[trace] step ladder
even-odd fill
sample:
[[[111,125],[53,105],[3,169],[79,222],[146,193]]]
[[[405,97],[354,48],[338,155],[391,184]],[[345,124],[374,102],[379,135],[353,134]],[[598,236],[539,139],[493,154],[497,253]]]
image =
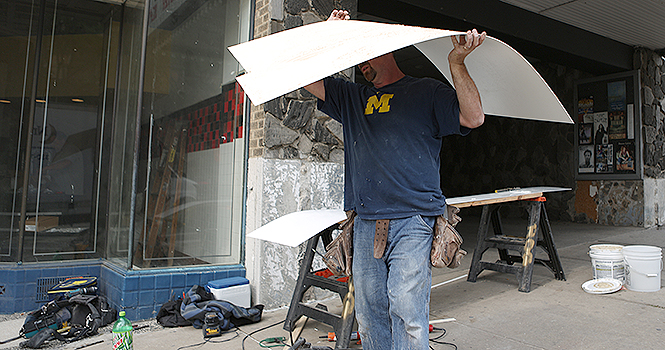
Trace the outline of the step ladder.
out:
[[[340,225],[336,223],[317,234],[308,240],[305,254],[300,268],[299,275],[285,322],[283,328],[291,333],[295,328],[295,324],[302,316],[306,316],[333,327],[337,338],[335,349],[348,348],[355,319],[354,299],[352,278],[349,277],[348,282],[341,282],[337,280],[316,275],[312,268],[318,242],[322,241],[324,248],[332,241],[332,234]],[[343,302],[342,315],[337,315],[320,308],[309,306],[302,302],[303,296],[310,287],[316,287],[337,293]]]

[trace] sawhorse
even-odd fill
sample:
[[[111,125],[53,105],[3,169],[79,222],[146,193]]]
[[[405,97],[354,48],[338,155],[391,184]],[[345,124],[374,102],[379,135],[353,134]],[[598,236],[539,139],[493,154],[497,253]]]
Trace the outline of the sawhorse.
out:
[[[547,267],[554,275],[557,280],[566,280],[558,253],[554,244],[552,232],[545,208],[545,197],[538,197],[526,200],[530,202],[529,209],[529,222],[525,238],[505,236],[498,211],[501,203],[488,204],[483,207],[478,233],[477,241],[467,281],[475,282],[479,274],[484,270],[492,270],[516,275],[519,285],[519,292],[530,292],[533,269],[534,263],[539,263]],[[499,253],[499,260],[493,263],[481,261],[482,255],[490,248],[496,248]],[[535,246],[539,246],[549,255],[547,260],[535,257]],[[521,255],[510,255],[508,250],[519,251]],[[493,229],[493,234],[488,233],[490,224]]]
[[[318,243],[320,238],[325,248],[332,240],[332,232],[339,227],[339,224],[334,224],[314,236],[307,241],[307,246],[304,258],[300,267],[299,275],[290,306],[283,328],[290,332],[294,330],[294,325],[302,315],[332,326],[337,336],[336,349],[348,348],[355,319],[353,285],[351,277],[346,283],[316,275],[312,270],[312,263],[314,259]],[[336,292],[342,300],[343,304],[342,315],[337,315],[318,308],[311,307],[303,303],[302,299],[306,291],[312,286]]]

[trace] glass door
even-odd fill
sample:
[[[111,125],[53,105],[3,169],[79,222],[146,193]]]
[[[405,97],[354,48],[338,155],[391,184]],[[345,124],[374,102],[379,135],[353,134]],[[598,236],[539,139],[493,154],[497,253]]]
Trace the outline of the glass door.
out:
[[[99,225],[97,220],[104,194],[105,180],[101,177],[104,157],[103,140],[108,138],[108,123],[110,119],[117,58],[120,6],[111,3],[86,0],[0,0],[0,13],[7,14],[0,19],[0,94],[0,122],[5,126],[0,133],[0,209],[0,255],[3,261],[43,261],[99,258]]]

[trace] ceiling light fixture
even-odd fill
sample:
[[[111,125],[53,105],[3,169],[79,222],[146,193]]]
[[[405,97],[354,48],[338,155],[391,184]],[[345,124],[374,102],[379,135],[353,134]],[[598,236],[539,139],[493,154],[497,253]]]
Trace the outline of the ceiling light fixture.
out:
[[[10,100],[0,99],[0,103],[10,104],[11,102]]]
[[[72,102],[74,102],[81,103],[85,101],[82,99],[76,98],[72,98]]]

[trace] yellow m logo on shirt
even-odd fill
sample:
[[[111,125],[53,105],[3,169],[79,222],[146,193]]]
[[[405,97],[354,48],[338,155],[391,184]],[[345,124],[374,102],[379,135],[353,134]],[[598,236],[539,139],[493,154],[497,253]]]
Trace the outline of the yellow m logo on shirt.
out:
[[[379,99],[376,95],[372,96],[368,99],[365,111],[365,115],[370,115],[374,113],[377,108],[379,113],[385,113],[390,111],[390,107],[389,102],[392,97],[394,97],[394,94],[383,94]]]

